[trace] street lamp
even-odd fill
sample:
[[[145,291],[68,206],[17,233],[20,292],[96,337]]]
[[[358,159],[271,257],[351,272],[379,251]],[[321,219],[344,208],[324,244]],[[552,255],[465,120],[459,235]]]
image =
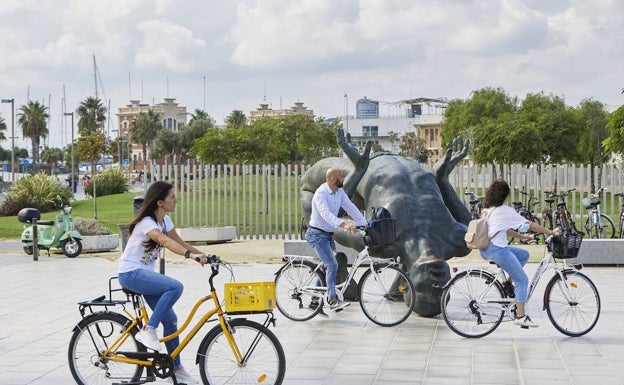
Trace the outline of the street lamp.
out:
[[[71,164],[70,189],[72,193],[72,197],[74,194],[75,185],[74,176],[74,141],[74,112],[65,112],[64,115],[67,116],[71,116]]]
[[[2,99],[1,102],[4,103],[11,103],[11,112],[12,110],[11,117],[11,179],[12,183],[15,180],[14,175],[14,146],[15,148],[14,141],[14,100],[13,98],[11,99]]]

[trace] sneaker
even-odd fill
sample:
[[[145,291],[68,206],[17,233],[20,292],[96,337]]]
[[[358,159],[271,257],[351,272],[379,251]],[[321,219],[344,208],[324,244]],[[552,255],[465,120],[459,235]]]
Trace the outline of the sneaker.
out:
[[[177,384],[184,384],[188,385],[195,384],[199,384],[199,382],[194,378],[183,368],[179,368],[174,371],[174,372]],[[168,381],[168,382],[173,383],[173,378],[169,376]]]
[[[535,327],[533,328],[539,327],[539,325],[533,322],[528,315],[525,315],[525,316],[518,318],[515,319],[514,322],[515,325],[518,325],[524,328]]]
[[[503,285],[503,291],[507,297],[511,298],[515,298],[515,290],[512,282],[510,281],[504,281],[502,287]]]
[[[328,301],[330,308],[330,310],[337,312],[341,311],[345,308],[350,305],[348,302],[341,301],[336,298],[333,298]]]
[[[318,300],[312,300],[309,305],[308,308],[312,310],[316,310],[318,307],[320,305]],[[323,311],[322,306],[320,310],[317,314],[325,318],[329,318],[328,314]]]
[[[136,334],[135,339],[146,347],[153,350],[157,351],[161,351],[161,344],[156,333],[156,330],[146,325]]]

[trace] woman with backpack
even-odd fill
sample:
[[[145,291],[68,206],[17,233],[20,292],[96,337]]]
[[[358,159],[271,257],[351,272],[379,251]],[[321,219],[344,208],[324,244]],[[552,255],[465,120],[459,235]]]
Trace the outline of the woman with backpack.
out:
[[[510,194],[510,187],[506,181],[500,179],[493,181],[486,192],[482,206],[487,210],[488,234],[490,242],[488,247],[479,251],[482,258],[497,264],[510,276],[510,281],[504,282],[504,288],[509,295],[516,298],[516,318],[513,323],[522,327],[538,327],[525,312],[525,304],[527,297],[529,279],[523,269],[529,258],[529,252],[524,249],[508,245],[507,237],[512,236],[519,239],[529,240],[533,237],[526,232],[541,233],[548,235],[561,235],[562,231],[558,228],[551,230],[528,220],[522,216],[513,208],[505,204]]]

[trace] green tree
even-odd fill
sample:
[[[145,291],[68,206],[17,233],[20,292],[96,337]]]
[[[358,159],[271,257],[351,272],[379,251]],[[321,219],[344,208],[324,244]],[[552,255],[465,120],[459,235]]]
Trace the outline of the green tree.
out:
[[[41,153],[41,160],[46,164],[50,165],[52,173],[56,170],[58,161],[63,161],[64,155],[62,149],[56,148],[46,147]]]
[[[0,141],[3,141],[7,139],[4,132],[8,129],[7,128],[5,121],[3,120],[5,119],[0,116]]]
[[[405,133],[400,137],[399,150],[399,155],[412,158],[417,160],[422,163],[428,162],[428,156],[429,154],[427,149],[425,139],[419,138],[416,132],[411,131]]]
[[[597,189],[595,179],[595,167],[598,166],[598,189],[600,188],[602,180],[602,167],[609,158],[612,152],[605,151],[603,143],[609,136],[609,131],[607,128],[608,114],[601,102],[589,99],[584,99],[577,109],[580,121],[580,134],[577,147],[578,151],[578,155],[577,159],[582,163],[590,165],[591,192],[595,193]]]
[[[78,115],[78,120],[77,125],[80,133],[87,133],[102,129],[106,118],[107,109],[99,98],[89,97],[83,101],[76,110],[76,114]]]
[[[615,153],[620,154],[624,154],[624,106],[621,106],[615,111],[609,114],[606,127],[609,132],[609,137],[603,142],[606,150]]]
[[[179,132],[175,132],[167,129],[163,129],[158,132],[153,142],[150,155],[153,158],[165,157],[170,165],[175,163],[176,155],[179,155],[181,151],[180,142],[181,136]]]
[[[81,135],[77,142],[75,150],[80,160],[84,161],[90,164],[93,175],[94,177],[96,172],[97,162],[101,159],[102,155],[109,155],[111,151],[110,150],[109,144],[105,135],[102,131],[97,130]],[[95,182],[95,178],[92,178],[93,190],[93,198],[94,218],[97,219],[97,187]]]
[[[150,109],[146,112],[140,112],[131,123],[132,137],[133,143],[141,145],[143,154],[143,170],[146,171],[147,157],[147,149],[153,147],[153,142],[159,131],[163,129],[159,114]]]
[[[441,132],[442,146],[446,147],[459,135],[471,140],[472,147],[474,152],[478,151],[481,144],[474,136],[474,130],[478,127],[486,123],[490,120],[496,120],[500,114],[514,112],[517,108],[517,98],[512,98],[501,88],[485,88],[474,91],[467,100],[454,100],[449,103],[444,115],[444,124]]]
[[[25,105],[21,106],[17,115],[18,118],[17,123],[22,128],[22,132],[24,137],[30,138],[31,144],[33,162],[35,166],[39,163],[39,149],[41,138],[46,138],[48,134],[48,129],[46,125],[46,121],[49,116],[47,112],[47,107],[37,101],[30,101]]]
[[[225,122],[227,126],[240,127],[247,125],[247,118],[243,112],[243,111],[238,110],[234,110],[225,118]]]
[[[207,121],[212,127],[215,124],[214,119],[212,119],[208,113],[200,109],[195,109],[193,113],[191,113],[191,118],[188,124],[189,125],[193,124],[193,122],[198,121]]]

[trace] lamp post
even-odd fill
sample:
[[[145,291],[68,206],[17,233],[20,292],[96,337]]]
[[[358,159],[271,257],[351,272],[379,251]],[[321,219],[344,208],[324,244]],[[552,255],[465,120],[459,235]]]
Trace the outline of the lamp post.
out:
[[[70,181],[71,185],[70,189],[72,193],[72,196],[74,196],[75,183],[78,183],[73,179],[75,178],[74,173],[74,164],[75,166],[74,157],[74,112],[65,112],[64,115],[67,116],[71,116],[71,174],[70,178],[71,182]]]
[[[11,103],[11,112],[12,110],[11,117],[11,182],[15,181],[14,174],[14,136],[14,100],[13,98],[11,99],[2,99],[1,102],[4,103]]]

